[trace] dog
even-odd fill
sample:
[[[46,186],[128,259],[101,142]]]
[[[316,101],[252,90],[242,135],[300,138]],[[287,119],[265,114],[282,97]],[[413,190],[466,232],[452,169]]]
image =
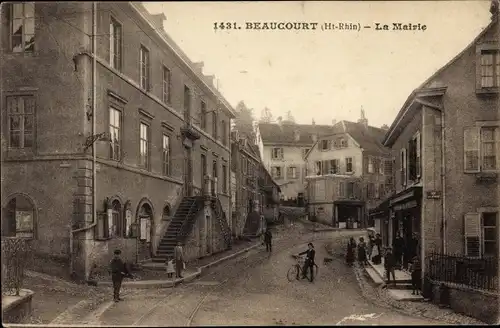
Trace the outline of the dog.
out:
[[[323,263],[324,265],[333,261],[333,259],[331,258],[327,258],[325,257],[323,261]]]

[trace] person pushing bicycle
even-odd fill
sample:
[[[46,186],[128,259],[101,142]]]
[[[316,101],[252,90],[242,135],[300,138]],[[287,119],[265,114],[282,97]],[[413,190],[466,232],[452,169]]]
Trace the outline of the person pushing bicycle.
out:
[[[310,271],[311,277],[309,282],[313,282],[313,269],[315,265],[315,251],[314,246],[312,243],[308,243],[308,250],[305,251],[298,254],[299,255],[303,255],[305,254],[306,256],[303,268],[302,269],[302,278],[304,279],[306,278],[307,270],[308,268]]]

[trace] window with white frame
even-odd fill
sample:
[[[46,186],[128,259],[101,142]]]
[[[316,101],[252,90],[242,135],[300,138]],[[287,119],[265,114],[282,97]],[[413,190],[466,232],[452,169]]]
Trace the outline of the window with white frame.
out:
[[[498,88],[500,85],[500,51],[496,49],[486,50],[481,51],[481,88]]]
[[[345,183],[341,181],[339,181],[338,186],[338,193],[339,197],[345,197]]]
[[[374,173],[374,165],[373,161],[374,161],[373,157],[369,156],[368,159],[368,173]]]
[[[290,179],[297,179],[297,168],[295,167],[288,167],[287,170],[287,178]]]
[[[318,175],[318,176],[322,174],[322,162],[320,161],[316,161],[315,163],[315,167],[316,175]]]
[[[26,2],[22,3],[11,3],[11,24],[10,28],[11,36],[11,48],[13,52],[33,52],[35,43],[35,2]]]
[[[9,148],[31,148],[34,144],[34,122],[35,100],[34,96],[9,96],[6,98],[7,102],[9,141]]]
[[[330,164],[329,171],[330,174],[338,174],[340,171],[340,163],[339,159],[332,159],[334,160],[330,160]]]
[[[140,122],[140,161],[139,163],[142,168],[149,169],[150,155],[150,137],[149,139],[150,134],[149,130],[150,128],[148,124]]]
[[[499,127],[489,126],[487,127],[480,127],[466,128],[464,131],[464,171],[467,172],[494,171],[498,169],[498,155],[496,150],[499,139]]]
[[[110,160],[121,161],[121,115],[122,115],[121,111],[113,107],[109,107],[109,121],[110,143]]]
[[[354,198],[355,196],[354,188],[355,184],[352,182],[348,182],[347,185],[347,191],[346,193],[348,198]]]
[[[171,97],[170,99],[171,71],[165,66],[163,66],[162,75],[162,101],[167,104],[170,103]]]
[[[162,147],[162,169],[163,175],[168,176],[171,174],[171,153],[170,136],[166,134],[163,134]]]
[[[109,54],[110,58],[109,57],[110,66],[115,69],[120,71],[122,67],[122,26],[112,17],[110,17],[110,24],[109,28],[110,28],[109,50]]]
[[[140,84],[141,88],[147,91],[149,90],[150,75],[150,55],[148,50],[143,46],[141,46],[140,49]]]
[[[283,158],[283,148],[272,148],[272,159],[275,160],[282,160]]]
[[[201,106],[200,113],[200,125],[201,129],[206,130],[206,114],[207,116],[206,103],[203,101],[201,101],[200,108]]]
[[[329,149],[329,140],[321,140],[320,145],[320,149],[321,151],[325,151]]]
[[[282,177],[282,168],[278,166],[273,166],[271,169],[271,173],[273,178],[277,179],[281,179]]]
[[[347,140],[343,138],[342,137],[339,141],[340,145],[340,148],[347,148]]]
[[[351,157],[347,157],[346,159],[345,157],[346,167],[346,173],[353,173],[353,158]]]

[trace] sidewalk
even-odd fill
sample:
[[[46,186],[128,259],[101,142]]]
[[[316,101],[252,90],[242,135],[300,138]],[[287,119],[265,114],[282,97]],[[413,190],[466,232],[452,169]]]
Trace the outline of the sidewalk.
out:
[[[218,253],[204,258],[189,262],[187,268],[183,272],[183,278],[168,278],[167,275],[164,264],[160,263],[148,263],[146,269],[139,273],[135,274],[135,279],[131,280],[125,279],[121,285],[125,288],[143,289],[154,288],[170,288],[184,282],[190,282],[197,278],[202,274],[204,270],[236,257],[251,250],[260,246],[261,244],[260,240],[257,242],[243,242],[235,244],[231,250]],[[103,281],[98,281],[98,286],[112,286],[112,283],[109,278]]]
[[[383,288],[386,285],[379,275],[380,265],[367,267],[361,266],[356,262],[353,267],[353,271],[360,287],[363,297],[374,303],[382,307],[395,309],[397,311],[407,315],[426,318],[440,321],[455,325],[485,325],[485,323],[473,318],[457,313],[450,309],[445,308],[441,308],[431,303],[425,302],[410,302],[398,300],[394,294],[400,292],[398,290]],[[374,274],[382,281],[377,287],[373,287],[373,285],[365,275],[369,270],[373,270]],[[335,255],[335,245],[329,245],[328,254]],[[406,279],[407,272],[401,271],[400,278]]]

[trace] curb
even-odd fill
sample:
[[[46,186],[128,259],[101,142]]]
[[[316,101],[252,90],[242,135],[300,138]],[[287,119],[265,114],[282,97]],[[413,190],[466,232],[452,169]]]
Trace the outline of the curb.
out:
[[[256,248],[262,244],[260,242],[234,253],[222,258],[203,266],[197,268],[196,272],[179,279],[171,280],[149,280],[126,282],[122,282],[122,287],[127,288],[143,289],[156,288],[171,288],[180,284],[184,282],[190,282],[196,279],[201,276],[203,272],[209,268],[217,265],[223,262],[234,258],[251,250]],[[103,282],[98,282],[98,286],[112,286],[112,282],[108,281],[101,281]]]

